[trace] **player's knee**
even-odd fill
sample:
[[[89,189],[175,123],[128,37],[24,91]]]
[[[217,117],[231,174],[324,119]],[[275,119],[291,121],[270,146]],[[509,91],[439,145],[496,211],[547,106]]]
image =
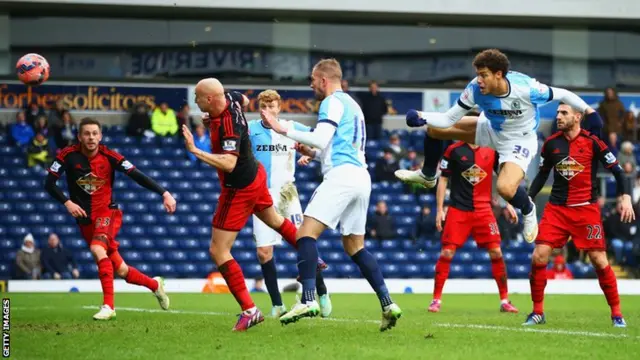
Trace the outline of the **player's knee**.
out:
[[[588,253],[591,262],[596,269],[601,270],[605,268],[609,265],[608,259],[606,255],[606,252],[602,251],[592,251]]]
[[[347,236],[343,236],[342,239],[344,251],[350,256],[354,255],[364,248],[364,236],[360,235],[349,235]]]
[[[496,186],[498,194],[503,198],[508,200],[512,199],[516,192],[519,184],[513,182],[508,179],[504,179],[504,177],[500,177],[497,181]]]
[[[264,264],[269,261],[273,258],[273,246],[267,246],[263,247],[258,247],[257,250],[257,256],[260,263],[260,264]]]
[[[532,256],[532,263],[540,265],[548,264],[551,252],[539,247],[536,247]]]
[[[503,254],[502,256],[501,248],[500,247],[496,247],[494,248],[488,249],[488,252],[491,259],[498,259],[502,258]]]
[[[441,250],[441,256],[446,258],[451,259],[453,258],[456,252],[456,249],[454,248],[445,248]]]
[[[123,262],[116,270],[117,275],[121,278],[123,278],[123,279],[127,277],[128,273],[129,270],[127,265]]]

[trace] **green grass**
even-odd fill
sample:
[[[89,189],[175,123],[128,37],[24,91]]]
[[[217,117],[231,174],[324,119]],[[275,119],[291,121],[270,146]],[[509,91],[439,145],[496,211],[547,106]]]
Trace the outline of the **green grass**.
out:
[[[640,352],[640,297],[622,296],[622,304],[629,329],[615,329],[611,327],[608,308],[603,296],[548,296],[546,302],[547,325],[535,326],[535,330],[556,332],[526,332],[521,325],[531,306],[528,295],[514,295],[511,300],[521,310],[520,314],[499,314],[497,295],[444,295],[442,313],[432,314],[425,311],[430,298],[426,295],[394,295],[394,299],[405,311],[396,328],[384,333],[379,332],[380,307],[374,295],[334,295],[332,320],[308,319],[286,326],[271,318],[246,333],[231,333],[239,309],[231,295],[189,294],[171,294],[172,309],[180,312],[160,312],[155,298],[149,294],[116,294],[117,319],[109,322],[96,322],[91,319],[101,301],[101,294],[65,294],[10,294],[12,310],[11,338],[13,359],[101,359],[105,360],[146,359],[421,359],[533,359],[549,358],[637,359]],[[270,304],[267,294],[254,295],[257,305],[266,313],[270,313]],[[284,299],[289,306],[294,300],[293,294],[287,293]],[[134,309],[149,309],[155,312],[141,312]],[[446,327],[442,324],[456,325],[461,327]],[[467,327],[476,324],[485,328]]]

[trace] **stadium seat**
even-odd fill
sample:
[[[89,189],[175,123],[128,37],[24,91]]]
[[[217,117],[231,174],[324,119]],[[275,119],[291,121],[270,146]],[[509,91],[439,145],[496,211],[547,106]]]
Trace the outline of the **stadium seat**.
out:
[[[179,263],[175,265],[175,269],[179,278],[195,278],[204,276],[206,274],[200,274],[199,276],[199,270],[197,266],[193,264],[187,263]]]
[[[173,250],[175,251],[170,251],[166,252],[166,257],[167,261],[169,261],[173,263],[185,261],[187,258],[186,252],[177,250]]]
[[[147,252],[142,252],[143,258],[144,261],[151,262],[160,262],[165,260],[165,257],[163,252],[159,251],[145,251]]]
[[[16,250],[20,248],[21,245],[22,247],[22,241],[18,242],[13,240],[9,238],[3,238],[1,239],[0,240],[0,249],[2,249],[2,253],[3,252],[11,250]]]
[[[211,261],[210,254],[206,251],[185,251],[188,261],[195,262],[202,262]]]

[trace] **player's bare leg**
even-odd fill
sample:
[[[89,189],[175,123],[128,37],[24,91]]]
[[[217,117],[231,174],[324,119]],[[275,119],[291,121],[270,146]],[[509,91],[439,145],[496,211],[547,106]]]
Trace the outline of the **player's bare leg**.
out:
[[[544,292],[547,282],[547,273],[546,269],[553,250],[551,246],[542,244],[537,244],[532,255],[532,260],[530,278],[531,297],[533,304],[533,311],[528,315],[526,320],[522,325],[530,326],[531,325],[546,324],[546,319],[544,313]]]
[[[246,286],[245,279],[241,267],[235,260],[231,254],[231,248],[237,236],[237,232],[224,230],[213,227],[209,251],[212,259],[223,276],[231,292],[243,311],[232,331],[243,331],[264,321],[262,313],[256,307],[252,299]]]
[[[506,266],[504,262],[503,255],[499,246],[487,249],[491,260],[492,274],[497,285],[501,302],[500,310],[501,312],[518,313],[518,309],[512,305],[508,298],[508,292],[507,277]]]
[[[100,235],[93,238],[90,246],[90,250],[98,266],[98,275],[100,280],[103,293],[103,304],[98,313],[93,316],[93,320],[109,320],[117,317],[114,306],[114,289],[113,285],[114,277],[114,273],[112,263],[107,254],[107,245],[108,241],[105,235]]]
[[[352,234],[347,235],[343,235],[342,239],[344,250],[359,267],[362,274],[367,280],[379,299],[382,310],[382,317],[380,325],[380,331],[385,331],[394,327],[397,321],[402,315],[402,311],[397,304],[392,301],[387,288],[380,268],[374,256],[364,248],[364,235]]]
[[[523,215],[524,229],[523,231],[525,240],[531,244],[536,239],[538,232],[538,225],[535,205],[531,200],[524,187],[520,185],[525,175],[523,169],[515,163],[510,162],[503,163],[498,176],[496,187],[500,196],[516,208],[521,210]]]
[[[438,260],[435,267],[433,298],[428,308],[428,312],[439,312],[441,307],[441,299],[444,285],[449,275],[451,262],[456,252],[456,246],[445,246],[442,249]]]
[[[592,264],[595,268],[600,286],[606,298],[608,305],[610,306],[612,323],[614,327],[621,327],[623,328],[627,326],[622,314],[620,306],[620,300],[617,285],[617,280],[615,274],[611,268],[605,251],[589,251],[588,254]]]
[[[445,150],[444,140],[461,140],[471,144],[475,143],[475,131],[478,117],[466,116],[453,126],[448,128],[442,128],[426,127],[425,131],[424,150],[425,159],[422,169],[417,171],[403,170],[397,170],[394,175],[403,182],[411,184],[417,184],[426,188],[432,188],[437,184],[438,170],[438,164]]]
[[[160,307],[164,310],[168,310],[170,305],[170,300],[164,289],[164,279],[161,277],[157,277],[151,278],[133,267],[128,265],[123,261],[119,254],[116,253],[115,260],[113,255],[110,256],[113,265],[116,270],[117,275],[128,283],[143,286],[152,291],[159,303]]]
[[[316,317],[320,312],[320,307],[315,298],[316,288],[316,277],[318,258],[317,239],[327,227],[324,224],[313,218],[305,216],[302,223],[301,227],[297,230],[298,270],[303,289],[302,294],[302,300],[293,306],[291,310],[280,317],[280,322],[283,324],[293,323],[304,317]]]
[[[286,312],[286,308],[283,304],[278,284],[278,280],[276,266],[273,257],[274,246],[270,245],[271,246],[261,246],[256,249],[258,260],[260,264],[265,283],[272,302],[272,307],[271,316],[278,318]]]

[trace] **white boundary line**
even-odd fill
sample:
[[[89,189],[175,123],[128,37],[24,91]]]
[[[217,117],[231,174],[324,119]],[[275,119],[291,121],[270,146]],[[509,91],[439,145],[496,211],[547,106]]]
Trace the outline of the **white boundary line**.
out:
[[[537,333],[545,333],[549,334],[578,336],[591,337],[618,338],[625,338],[640,339],[640,336],[632,336],[625,334],[619,334],[595,332],[579,331],[556,329],[523,328],[517,327],[493,326],[489,325],[469,324],[434,323],[433,326],[448,328],[463,328],[481,330],[526,332]],[[116,311],[124,311],[152,313],[162,313],[179,314],[200,315],[223,316],[235,316],[236,314],[230,313],[202,311],[176,310],[167,310],[124,307],[117,307]],[[326,321],[358,323],[380,323],[376,320],[350,319],[340,318],[325,318],[320,321]],[[82,309],[87,309],[98,310],[99,306],[82,306]]]

